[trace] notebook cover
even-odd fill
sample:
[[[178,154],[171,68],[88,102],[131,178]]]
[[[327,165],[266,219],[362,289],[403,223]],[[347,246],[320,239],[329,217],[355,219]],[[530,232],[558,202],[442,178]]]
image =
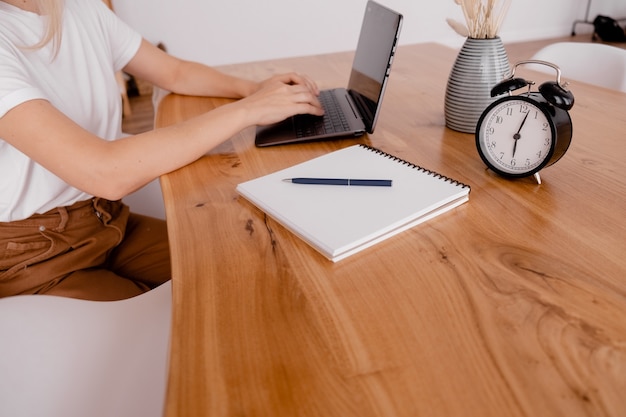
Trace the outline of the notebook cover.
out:
[[[279,171],[237,185],[238,193],[332,261],[338,261],[457,206],[468,200],[471,187],[365,145],[354,145]],[[294,177],[384,179],[392,179],[392,187],[373,187],[296,184],[282,181]]]

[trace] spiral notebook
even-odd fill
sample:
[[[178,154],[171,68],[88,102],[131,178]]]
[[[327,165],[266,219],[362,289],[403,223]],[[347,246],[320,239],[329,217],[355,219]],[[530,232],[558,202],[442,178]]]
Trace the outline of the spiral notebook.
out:
[[[272,218],[309,244],[328,259],[336,262],[443,213],[469,200],[469,186],[366,145],[354,145],[237,185],[237,192]],[[301,177],[330,178],[392,179],[392,186],[356,186],[301,184],[283,181],[288,179]]]

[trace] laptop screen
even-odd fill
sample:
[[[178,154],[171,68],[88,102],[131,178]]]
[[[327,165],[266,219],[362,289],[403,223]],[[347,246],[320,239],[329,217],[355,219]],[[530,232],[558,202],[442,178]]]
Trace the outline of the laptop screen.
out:
[[[363,117],[368,132],[372,134],[380,108],[379,103],[381,102],[389,72],[402,22],[402,15],[395,12],[373,1],[368,1],[356,50],[348,86],[348,90],[356,103]]]

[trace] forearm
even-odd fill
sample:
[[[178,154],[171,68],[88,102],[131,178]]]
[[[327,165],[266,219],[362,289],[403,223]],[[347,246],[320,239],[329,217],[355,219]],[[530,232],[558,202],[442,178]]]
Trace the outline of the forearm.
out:
[[[315,95],[307,85],[286,83],[276,80],[256,93],[245,98],[220,107],[182,123],[113,142],[107,144],[106,159],[110,162],[103,164],[99,162],[102,157],[103,152],[91,152],[99,158],[91,163],[98,164],[106,172],[96,172],[97,178],[90,180],[79,179],[86,184],[93,184],[111,177],[116,179],[107,190],[98,192],[107,192],[107,198],[121,197],[159,176],[179,168],[196,160],[218,145],[242,130],[253,125],[263,125],[277,122],[295,114],[324,114]],[[286,81],[295,79],[290,76],[277,77]],[[84,164],[88,172],[93,171],[90,164]]]
[[[193,162],[249,125],[246,108],[234,103],[216,109],[179,124],[107,143],[106,158],[100,157],[100,161],[107,160],[112,163],[99,165],[105,171],[96,173],[99,178],[114,178],[117,180],[109,182],[107,190],[99,190],[98,194],[106,193],[109,199],[121,198],[155,178]]]
[[[258,83],[229,75],[208,66],[199,63],[188,61],[180,61],[176,72],[171,84],[167,90],[180,94],[217,97],[238,98],[246,97],[254,93],[259,87]]]
[[[239,101],[199,116],[186,122],[164,129],[156,130],[114,141],[107,141],[94,135],[77,125],[44,100],[31,100],[17,106],[0,119],[0,136],[29,157],[71,185],[90,194],[113,200],[121,198],[161,175],[181,167],[199,158],[211,149],[254,122],[249,109]]]
[[[239,98],[247,97],[259,89],[260,83],[228,75],[204,64],[179,59],[166,53],[144,40],[136,55],[123,70],[127,72],[166,90],[181,94],[188,95]]]

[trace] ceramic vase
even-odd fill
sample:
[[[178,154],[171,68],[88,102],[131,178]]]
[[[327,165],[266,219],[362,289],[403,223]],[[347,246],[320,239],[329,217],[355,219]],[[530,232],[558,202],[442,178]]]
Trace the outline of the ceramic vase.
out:
[[[491,97],[490,93],[492,88],[510,74],[510,65],[506,51],[500,38],[481,39],[467,38],[459,52],[451,71],[446,88],[444,107],[446,126],[454,130],[467,133],[474,133],[478,119],[486,107],[496,99]]]

